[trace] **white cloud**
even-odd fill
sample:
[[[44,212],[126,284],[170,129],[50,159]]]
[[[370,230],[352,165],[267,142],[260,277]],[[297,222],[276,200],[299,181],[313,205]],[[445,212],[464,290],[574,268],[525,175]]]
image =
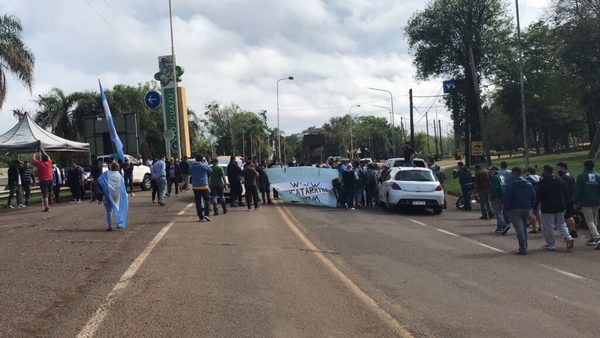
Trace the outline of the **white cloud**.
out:
[[[353,109],[353,113],[387,116],[387,112],[373,104],[389,106],[389,95],[365,89],[370,86],[391,90],[395,97],[394,103],[396,112],[408,115],[408,88],[414,88],[416,95],[438,94],[441,89],[440,81],[415,82],[413,68],[402,29],[413,12],[425,6],[425,1],[308,0],[298,1],[258,0],[176,0],[174,4],[175,45],[179,64],[186,69],[183,79],[188,92],[188,104],[197,111],[202,111],[205,104],[214,99],[226,104],[234,102],[251,111],[268,110],[269,124],[274,125],[276,113],[276,80],[292,74],[296,80],[282,82],[280,87],[281,125],[286,132],[298,132],[312,125],[320,125],[332,116],[346,114],[351,104],[364,103],[362,107]],[[5,13],[18,15],[23,21],[25,40],[36,55],[35,81],[32,96],[14,78],[9,77],[8,98],[0,114],[0,134],[16,123],[10,111],[15,108],[35,109],[34,98],[56,86],[67,91],[96,90],[98,76],[107,87],[119,83],[135,84],[151,80],[157,69],[157,56],[171,53],[167,2],[160,0],[86,0],[74,1],[4,0]],[[526,24],[542,14],[550,0],[521,0],[522,15]],[[417,106],[431,105],[435,99],[415,99]],[[445,112],[440,118],[450,120]],[[417,129],[425,129],[422,121]]]

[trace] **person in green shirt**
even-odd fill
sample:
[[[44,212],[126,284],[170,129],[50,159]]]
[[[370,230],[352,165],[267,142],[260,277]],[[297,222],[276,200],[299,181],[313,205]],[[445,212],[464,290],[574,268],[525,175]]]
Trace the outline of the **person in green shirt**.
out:
[[[224,189],[226,185],[225,177],[223,168],[218,165],[218,160],[214,158],[211,162],[211,168],[212,172],[209,179],[209,186],[211,193],[211,198],[213,207],[213,211],[215,216],[219,214],[218,211],[217,203],[220,202],[223,210],[223,214],[227,213],[226,203],[224,195]]]
[[[510,228],[506,221],[504,216],[503,203],[504,194],[507,184],[506,180],[503,174],[499,171],[498,167],[494,166],[490,168],[490,199],[492,202],[493,211],[496,218],[497,227],[495,233],[506,234],[509,228]]]
[[[588,245],[595,246],[600,244],[600,235],[597,228],[596,221],[598,218],[598,211],[600,207],[600,175],[594,171],[594,163],[591,159],[584,162],[584,172],[577,177],[574,193],[574,201],[576,208],[580,206],[590,233],[590,239],[585,243]]]

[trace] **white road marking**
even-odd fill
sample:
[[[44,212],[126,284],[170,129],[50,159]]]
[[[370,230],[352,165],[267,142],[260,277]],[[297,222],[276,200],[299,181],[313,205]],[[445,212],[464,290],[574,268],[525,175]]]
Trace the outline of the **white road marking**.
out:
[[[419,225],[423,226],[427,226],[426,224],[413,219],[409,219],[410,221]]]
[[[292,220],[293,216],[284,205],[284,207],[278,207],[277,209],[285,223],[287,224],[290,229],[316,256],[332,274],[339,278],[354,295],[362,301],[385,323],[399,335],[403,337],[412,338],[413,336],[406,328],[387,312],[378,305],[377,302],[368,295],[362,290],[348,277],[333,264],[307,237],[303,234]]]
[[[436,228],[435,227],[436,231],[455,237],[462,237],[456,234],[442,229]]]
[[[171,221],[154,236],[153,240],[148,245],[137,257],[124,273],[106,297],[104,301],[80,331],[77,336],[79,338],[88,338],[93,337],[106,316],[110,307],[125,288],[126,288],[133,277],[155,247],[175,223],[175,221]],[[191,203],[178,213],[178,215],[182,215],[188,207],[194,205]]]
[[[542,267],[550,270],[564,275],[569,277],[577,279],[582,280],[586,279],[586,277],[573,273],[566,271],[550,266],[543,264],[537,264]]]
[[[182,216],[180,215],[184,215],[186,210],[192,206],[194,205],[194,203],[190,203],[179,212],[178,213],[177,215]]]

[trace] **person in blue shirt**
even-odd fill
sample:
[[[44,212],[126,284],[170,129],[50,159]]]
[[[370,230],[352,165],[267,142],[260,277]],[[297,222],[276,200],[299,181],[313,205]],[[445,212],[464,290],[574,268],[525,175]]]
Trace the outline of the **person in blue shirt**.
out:
[[[158,203],[162,206],[166,205],[164,200],[167,187],[166,170],[165,157],[166,156],[162,155],[159,160],[154,163],[151,169],[151,177],[156,183],[158,187]]]
[[[202,155],[197,155],[194,163],[191,164],[189,168],[189,173],[192,178],[192,191],[193,189],[197,213],[200,222],[207,221],[211,221],[209,216],[210,208],[210,200],[209,177],[213,170],[208,165]]]
[[[534,188],[526,179],[521,176],[522,172],[520,168],[516,167],[512,169],[512,178],[506,188],[504,195],[504,210],[510,214],[510,218],[516,232],[519,245],[518,254],[523,255],[527,255],[527,227],[528,221],[534,217],[533,212],[536,202],[536,194]]]

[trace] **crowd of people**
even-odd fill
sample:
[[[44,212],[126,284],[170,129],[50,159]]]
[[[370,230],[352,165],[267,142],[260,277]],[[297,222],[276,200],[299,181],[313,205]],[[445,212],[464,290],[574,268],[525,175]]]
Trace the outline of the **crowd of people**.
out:
[[[594,161],[586,160],[583,164],[584,170],[575,180],[569,171],[567,163],[559,162],[554,166],[544,165],[541,177],[537,175],[535,168],[527,168],[524,173],[518,166],[509,170],[506,162],[500,162],[500,168],[493,166],[487,170],[479,165],[475,166],[475,175],[460,161],[454,173],[454,177],[458,179],[461,186],[465,211],[471,210],[472,193],[479,199],[482,220],[496,219],[496,233],[504,235],[513,227],[517,237],[519,247],[516,253],[526,256],[528,248],[528,234],[535,234],[541,232],[546,243],[543,249],[556,251],[557,247],[553,231],[558,232],[565,243],[567,251],[574,247],[574,239],[578,237],[574,217],[580,213],[584,218],[590,234],[586,244],[600,250],[600,235],[597,228],[598,212],[600,205],[600,175],[594,172]]]

